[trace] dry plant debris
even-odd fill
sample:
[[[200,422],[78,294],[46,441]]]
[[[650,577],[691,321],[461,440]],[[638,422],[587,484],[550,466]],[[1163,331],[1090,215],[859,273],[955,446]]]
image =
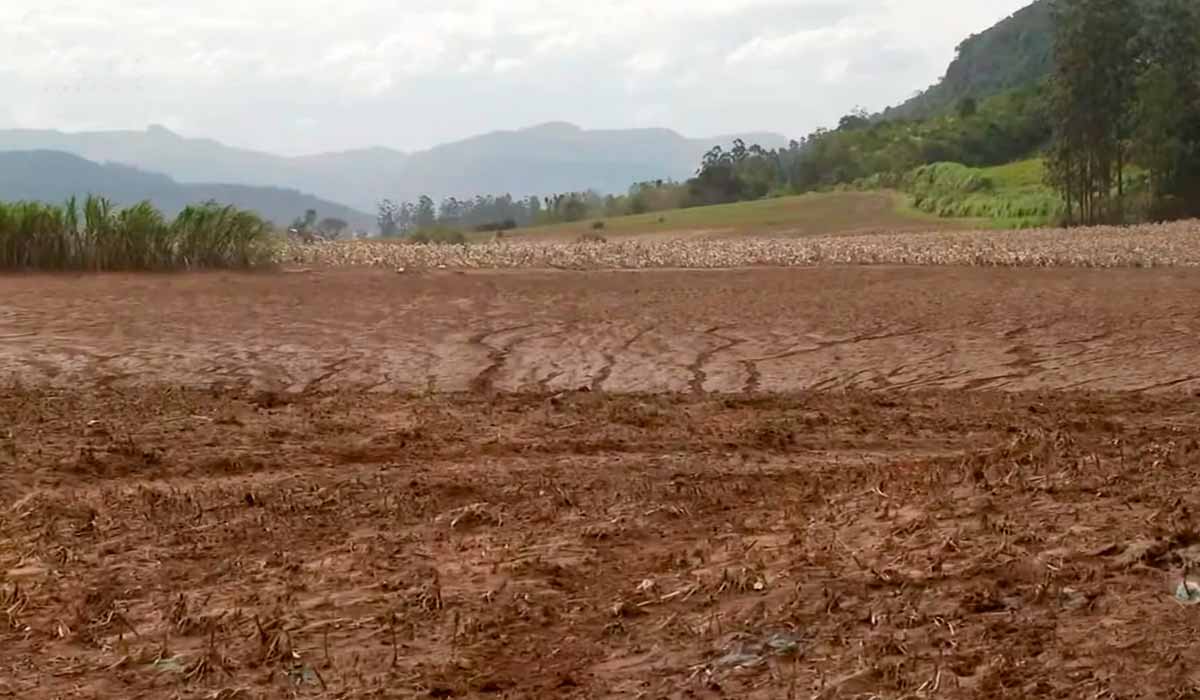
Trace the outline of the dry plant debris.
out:
[[[1184,266],[1200,266],[1200,221],[1165,224],[1067,229],[948,231],[924,233],[873,232],[868,234],[794,238],[788,237],[703,239],[693,238],[641,240],[633,238],[594,243],[538,242],[504,240],[468,245],[412,245],[392,241],[364,240],[311,244],[289,243],[280,253],[279,262],[286,265],[371,266],[402,270],[430,268],[475,269],[542,268],[578,269],[715,268],[865,264],[943,265],[1098,268]]]

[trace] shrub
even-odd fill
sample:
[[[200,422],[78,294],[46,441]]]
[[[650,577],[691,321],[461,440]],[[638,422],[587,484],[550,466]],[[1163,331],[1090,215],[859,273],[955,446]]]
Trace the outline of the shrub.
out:
[[[601,220],[593,222],[591,226],[592,230],[602,230],[606,228],[606,222]]]
[[[475,226],[474,229],[477,232],[499,232],[511,230],[518,228],[516,220],[512,218],[507,218],[502,221],[490,222],[485,223]]]
[[[408,239],[409,243],[428,245],[465,245],[467,242],[465,235],[460,231],[438,227],[419,230],[413,233]]]
[[[600,233],[594,231],[590,231],[582,234],[578,239],[580,243],[591,244],[599,244],[606,243],[607,239]]]

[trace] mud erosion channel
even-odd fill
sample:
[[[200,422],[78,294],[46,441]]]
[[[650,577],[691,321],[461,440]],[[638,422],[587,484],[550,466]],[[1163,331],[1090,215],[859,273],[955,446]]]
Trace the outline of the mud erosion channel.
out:
[[[1200,274],[1184,271],[999,270],[882,267],[736,271],[420,273],[345,271],[252,275],[7,277],[0,284],[0,698],[508,697],[525,698],[1193,697],[1200,689],[1200,610],[1176,597],[1200,550]]]

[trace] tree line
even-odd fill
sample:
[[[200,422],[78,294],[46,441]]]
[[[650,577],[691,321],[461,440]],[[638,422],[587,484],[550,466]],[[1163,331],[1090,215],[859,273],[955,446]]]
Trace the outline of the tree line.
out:
[[[680,185],[667,179],[634,184],[624,195],[603,195],[593,191],[564,192],[552,195],[515,198],[509,194],[478,196],[471,198],[446,197],[440,203],[423,194],[415,202],[386,199],[378,204],[377,219],[380,234],[385,237],[413,236],[421,232],[440,230],[501,232],[519,227],[579,221],[678,208],[687,204],[680,194]]]

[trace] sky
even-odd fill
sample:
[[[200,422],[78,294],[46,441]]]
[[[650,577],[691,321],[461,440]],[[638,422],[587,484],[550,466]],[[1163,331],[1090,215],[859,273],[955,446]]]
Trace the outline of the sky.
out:
[[[142,129],[156,123],[188,136],[290,155],[375,146],[414,150],[491,131],[564,120],[588,128],[666,127],[692,137],[767,130],[798,138],[859,106],[874,111],[903,100],[940,78],[960,41],[1011,14],[1031,0],[603,0],[151,0],[0,0],[0,95],[0,128],[48,128],[66,130]]]

